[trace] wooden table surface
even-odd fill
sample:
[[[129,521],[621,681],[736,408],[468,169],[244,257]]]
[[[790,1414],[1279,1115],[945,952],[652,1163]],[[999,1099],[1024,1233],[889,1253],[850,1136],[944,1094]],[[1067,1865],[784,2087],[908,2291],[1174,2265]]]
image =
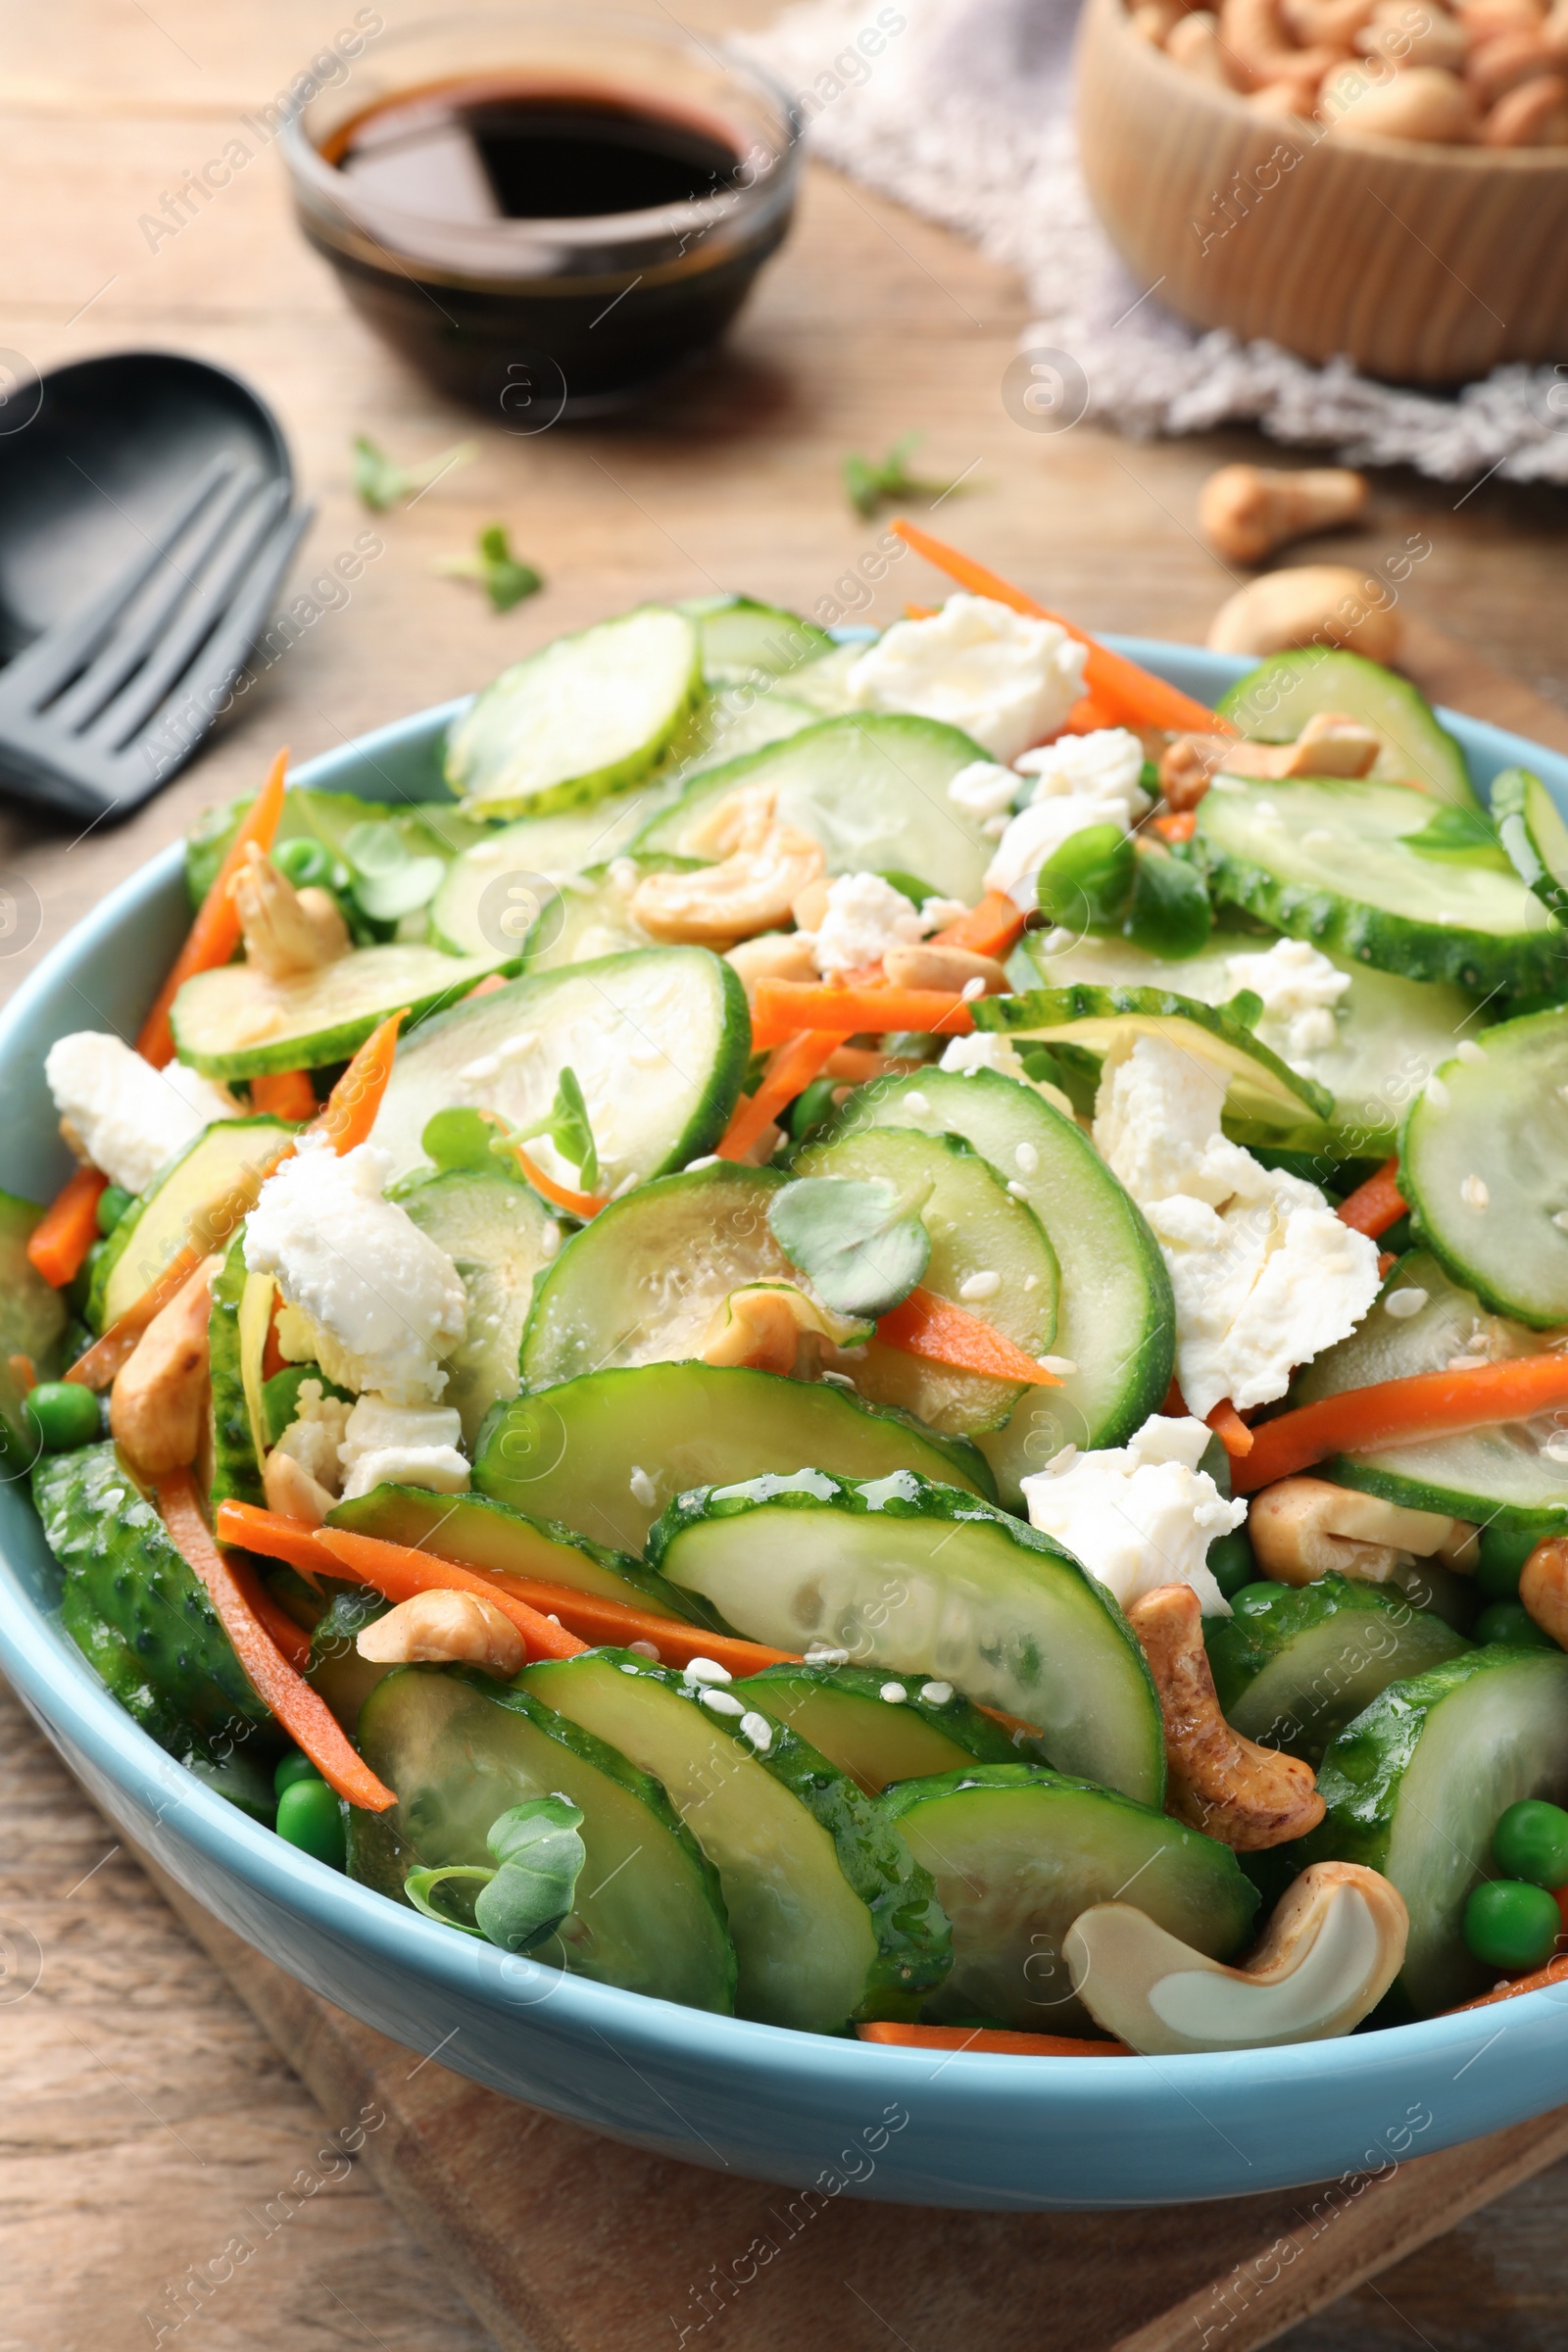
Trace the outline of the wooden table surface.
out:
[[[0,255],[0,342],[41,366],[131,345],[189,351],[240,371],[275,406],[318,517],[295,571],[297,595],[367,528],[381,548],[345,604],[310,621],[199,761],[127,826],[87,836],[0,810],[0,878],[38,894],[37,937],[0,960],[1,995],[105,893],[215,800],[252,787],[280,740],[301,760],[408,710],[473,687],[545,638],[637,600],[734,586],[812,612],[825,599],[881,619],[931,585],[912,558],[870,591],[855,569],[879,535],[846,508],[837,474],[843,453],[921,431],[921,469],[964,481],[933,524],[1090,625],[1198,640],[1232,580],[1195,536],[1197,486],[1221,458],[1267,453],[1246,432],[1163,445],[1130,445],[1091,429],[1036,436],[1010,422],[999,387],[1027,315],[1016,281],[944,232],[818,170],[808,173],[798,228],[719,361],[655,415],[521,439],[443,405],[368,336],[293,229],[276,153],[262,152],[210,206],[154,250],[140,221],[354,15],[317,0],[54,0],[48,9],[2,0],[0,116],[7,151],[8,235]],[[459,2352],[487,2340],[356,2164],[322,2160],[324,2119],[9,1698],[0,1711],[0,2352],[237,2352],[248,2345]],[[1544,731],[1568,746],[1568,640],[1562,622],[1564,493],[1498,483],[1445,485],[1380,476],[1367,528],[1321,553],[1376,563],[1419,535],[1432,546],[1406,590],[1408,612],[1526,682],[1566,713]],[[1568,2286],[1568,2168],[1558,2168],[1283,2340],[1296,2352],[1557,2346]],[[480,452],[406,512],[371,517],[352,498],[348,443],[362,429],[407,460],[474,435]],[[321,2184],[235,2279],[178,2328],[177,2283],[304,2168]],[[547,578],[545,592],[505,617],[432,568],[497,518]],[[765,21],[760,0],[705,0],[683,14],[707,28]]]

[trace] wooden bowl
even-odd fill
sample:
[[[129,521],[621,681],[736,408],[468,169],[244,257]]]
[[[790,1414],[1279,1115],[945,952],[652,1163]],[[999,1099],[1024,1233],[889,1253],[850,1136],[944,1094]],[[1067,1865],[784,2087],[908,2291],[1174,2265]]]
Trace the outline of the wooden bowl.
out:
[[[1259,117],[1241,96],[1200,80],[1131,31],[1122,0],[1087,0],[1077,55],[1077,130],[1087,185],[1104,228],[1143,288],[1158,283],[1159,299],[1194,324],[1270,340],[1314,363],[1345,355],[1366,373],[1408,383],[1449,384],[1475,380],[1502,362],[1568,362],[1568,149],[1440,146]]]

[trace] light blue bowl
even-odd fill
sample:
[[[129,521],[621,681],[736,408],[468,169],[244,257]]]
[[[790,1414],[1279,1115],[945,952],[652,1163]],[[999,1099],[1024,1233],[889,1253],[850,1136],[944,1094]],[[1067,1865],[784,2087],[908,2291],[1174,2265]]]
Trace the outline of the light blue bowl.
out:
[[[457,1936],[348,1882],[253,1824],[172,1763],[106,1694],[57,1622],[59,1580],[24,1488],[0,1491],[0,1661],[30,1711],[112,1822],[220,1919],[315,1990],[417,2051],[510,2095],[661,2153],[796,2186],[913,2203],[1020,2210],[1207,2199],[1363,2173],[1529,2118],[1568,2098],[1568,1984],[1494,2008],[1348,2039],[1244,2055],[1044,2061],[925,2053],[810,2036],[681,2009],[572,1979]],[[132,1034],[187,922],[179,851],[170,850],[122,886],[46,960],[0,1019],[0,1186],[37,1200],[49,1197],[67,1172],[40,1068],[56,1036],[91,1024]],[[295,780],[383,800],[437,791],[436,748],[456,705],[414,716],[313,762]],[[1568,760],[1493,727],[1445,712],[1482,783],[1515,761],[1535,767],[1568,808]],[[1152,641],[1111,642],[1209,702],[1247,663]]]

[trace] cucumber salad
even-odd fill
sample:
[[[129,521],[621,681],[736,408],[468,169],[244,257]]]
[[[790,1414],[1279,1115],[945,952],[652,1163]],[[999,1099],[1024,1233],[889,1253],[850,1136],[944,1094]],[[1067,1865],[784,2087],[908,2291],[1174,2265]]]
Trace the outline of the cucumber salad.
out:
[[[1568,833],[1543,783],[1520,769],[1478,797],[1459,746],[1402,678],[1322,648],[1267,659],[1211,711],[911,530],[961,585],[943,605],[849,642],[743,596],[638,607],[519,661],[457,717],[428,799],[383,804],[268,781],[189,837],[190,933],[138,1036],[62,1035],[44,1071],[76,1171],[47,1207],[5,1197],[0,1442],[62,1568],[62,1625],[135,1722],[212,1789],[295,1847],[456,1935],[647,1996],[802,2031],[929,2046],[1107,2055],[1265,2047],[1393,2025],[1555,1977],[1568,1901]]]

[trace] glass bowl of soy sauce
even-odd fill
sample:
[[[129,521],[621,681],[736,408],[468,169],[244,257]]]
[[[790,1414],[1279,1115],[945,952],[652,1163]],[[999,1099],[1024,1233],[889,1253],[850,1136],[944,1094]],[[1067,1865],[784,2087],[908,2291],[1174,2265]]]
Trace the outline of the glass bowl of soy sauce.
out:
[[[701,359],[720,338],[790,226],[802,118],[786,92],[761,70],[668,24],[578,4],[459,12],[379,36],[340,84],[322,90],[288,122],[283,143],[304,234],[333,266],[352,304],[375,330],[444,392],[488,410],[516,433],[630,407]]]

